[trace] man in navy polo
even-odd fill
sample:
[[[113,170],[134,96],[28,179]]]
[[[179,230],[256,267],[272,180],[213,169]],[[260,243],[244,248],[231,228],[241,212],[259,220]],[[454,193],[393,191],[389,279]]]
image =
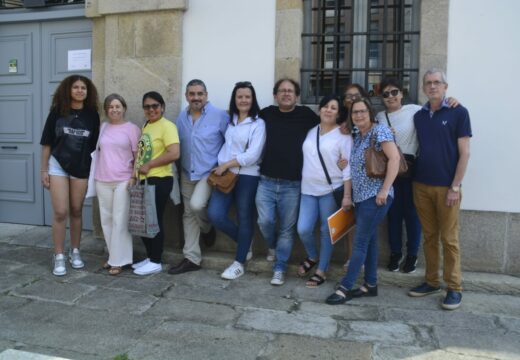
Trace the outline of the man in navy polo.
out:
[[[409,291],[409,296],[418,297],[439,292],[441,283],[439,274],[440,264],[440,244],[442,244],[443,256],[443,278],[447,286],[447,293],[442,305],[442,309],[453,310],[460,306],[462,298],[462,283],[459,240],[459,216],[462,182],[467,166],[470,154],[471,125],[468,110],[462,106],[451,108],[447,105],[446,91],[448,86],[446,76],[442,70],[433,68],[427,71],[423,77],[423,90],[429,101],[415,114],[414,119],[419,145],[419,153],[416,163],[416,170],[413,188],[414,200],[423,230],[424,238],[424,250],[426,265],[425,282]]]

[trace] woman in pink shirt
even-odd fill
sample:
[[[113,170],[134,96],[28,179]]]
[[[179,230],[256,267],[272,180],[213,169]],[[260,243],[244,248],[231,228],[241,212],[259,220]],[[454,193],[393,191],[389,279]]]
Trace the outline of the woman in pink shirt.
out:
[[[136,156],[138,142],[140,135],[140,129],[134,124],[125,120],[125,113],[127,109],[127,105],[123,97],[117,94],[111,94],[104,100],[104,109],[108,119],[101,127],[98,145],[98,155],[95,173],[95,180],[100,212],[101,223],[109,254],[109,258],[104,267],[112,275],[117,275],[122,272],[123,266],[133,263],[133,254],[132,237],[128,231],[129,195],[127,188],[135,183],[136,179],[133,173],[134,160]]]

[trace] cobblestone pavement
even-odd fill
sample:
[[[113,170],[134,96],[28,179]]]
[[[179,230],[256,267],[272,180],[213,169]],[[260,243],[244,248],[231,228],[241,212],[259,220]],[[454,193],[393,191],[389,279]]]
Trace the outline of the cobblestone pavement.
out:
[[[231,261],[230,254],[211,254],[205,257],[203,270],[176,276],[168,275],[166,271],[146,277],[135,276],[128,270],[117,276],[110,276],[100,267],[105,259],[103,242],[85,232],[81,249],[87,266],[79,271],[67,267],[68,274],[62,278],[51,275],[51,249],[50,228],[0,223],[0,359],[43,359],[48,357],[33,354],[53,355],[68,359],[110,359],[125,354],[131,359],[405,359],[520,359],[520,278],[493,274],[464,273],[466,290],[461,308],[451,312],[440,310],[441,294],[416,299],[406,296],[407,287],[420,283],[422,272],[412,275],[393,273],[380,269],[379,297],[356,299],[345,305],[331,306],[324,304],[324,300],[332,291],[341,274],[339,266],[331,271],[328,281],[318,289],[306,289],[303,280],[293,276],[296,267],[291,267],[286,283],[279,287],[270,286],[270,265],[262,258],[252,260],[244,276],[234,281],[221,280],[220,273]],[[168,253],[165,257],[168,261],[180,260],[180,254]]]

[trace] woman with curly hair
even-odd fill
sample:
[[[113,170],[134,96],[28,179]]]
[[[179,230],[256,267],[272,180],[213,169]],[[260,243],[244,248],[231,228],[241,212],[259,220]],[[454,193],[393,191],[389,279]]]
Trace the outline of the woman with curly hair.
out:
[[[42,146],[41,181],[44,187],[50,191],[53,210],[53,219],[52,230],[54,247],[53,266],[53,275],[62,276],[66,274],[64,247],[67,220],[70,219],[70,234],[71,244],[69,252],[69,261],[72,267],[76,269],[85,267],[79,252],[82,224],[82,211],[87,185],[91,162],[90,154],[95,148],[99,133],[100,121],[98,110],[98,93],[91,80],[81,75],[71,75],[63,80],[59,85],[54,94],[49,114],[47,118],[40,142]]]

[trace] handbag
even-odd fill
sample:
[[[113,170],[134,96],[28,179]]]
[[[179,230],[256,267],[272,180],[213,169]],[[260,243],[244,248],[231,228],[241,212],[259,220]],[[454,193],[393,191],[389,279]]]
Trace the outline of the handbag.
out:
[[[90,154],[91,158],[91,162],[90,171],[88,179],[87,191],[85,197],[85,198],[89,198],[97,196],[95,184],[95,174],[97,163],[97,159],[99,155],[99,142],[104,131],[108,123],[104,122],[101,127],[100,134],[96,146],[95,150]]]
[[[410,154],[403,154],[407,166],[407,170],[403,172],[398,174],[399,177],[405,178],[409,178],[413,176],[415,164],[415,156]],[[388,113],[385,110],[385,114],[387,122],[389,127],[392,127],[391,123],[389,119]],[[399,151],[400,151],[399,145],[398,147]]]
[[[373,132],[370,141],[370,145],[365,151],[365,164],[366,172],[368,177],[379,178],[383,178],[386,176],[387,166],[388,159],[383,150],[378,151],[375,146],[375,140]],[[406,173],[408,167],[405,159],[399,147],[396,144],[400,158],[399,161],[399,166],[398,175]]]
[[[332,182],[329,174],[325,164],[319,148],[319,126],[317,129],[317,138],[316,142],[317,146],[317,150],[320,162],[324,171],[327,181],[327,182],[331,187],[332,189]],[[338,208],[342,208],[342,202],[344,195],[344,186],[342,185],[332,190],[334,199]]]
[[[207,179],[208,184],[213,187],[224,193],[228,193],[232,191],[238,179],[238,175],[230,171],[226,171],[221,175],[217,175],[214,171],[210,173]]]
[[[148,238],[153,238],[160,232],[158,221],[155,199],[155,185],[148,184],[146,178],[144,184],[139,184],[129,187],[130,201],[129,211],[128,230],[132,235]]]

